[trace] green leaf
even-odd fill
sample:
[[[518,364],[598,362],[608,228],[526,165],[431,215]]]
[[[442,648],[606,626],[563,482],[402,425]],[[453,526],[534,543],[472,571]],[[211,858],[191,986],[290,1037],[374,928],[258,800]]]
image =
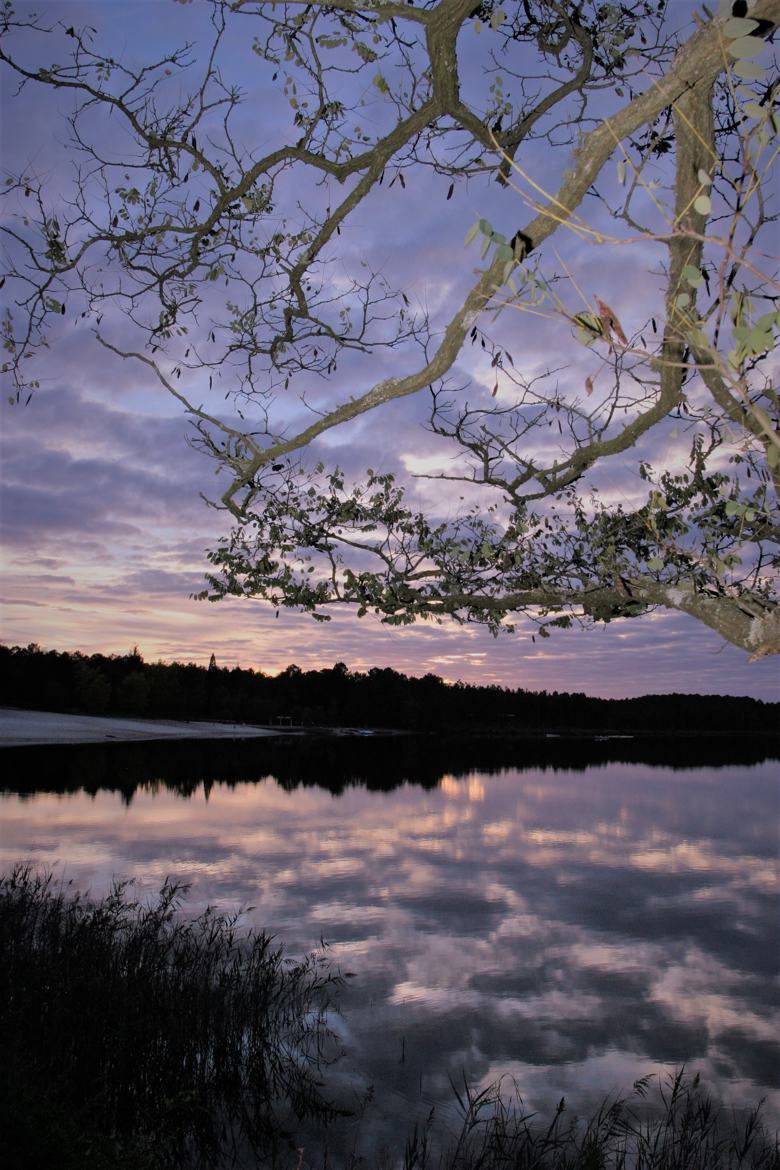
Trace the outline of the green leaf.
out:
[[[468,231],[464,239],[464,247],[468,247],[474,240],[479,230],[479,222],[476,222]]]
[[[758,26],[757,22],[748,18],[732,17],[726,21],[723,27],[724,34],[728,39],[733,40],[749,36]]]
[[[726,504],[725,511],[727,516],[734,516],[740,514],[744,511],[744,507],[745,506],[734,500],[729,500]]]
[[[492,226],[488,220],[482,217],[478,222],[478,230],[484,235],[490,237],[493,231]]]
[[[737,59],[746,59],[751,58],[759,54],[764,47],[763,40],[753,37],[746,36],[739,39],[735,40],[727,45],[727,50],[730,55]]]
[[[699,287],[703,282],[703,278],[699,268],[692,265],[686,265],[682,271],[682,278],[693,287]]]
[[[771,349],[773,344],[773,340],[771,332],[767,332],[757,328],[752,328],[746,340],[746,344],[750,351],[755,355],[764,353]]]
[[[710,175],[702,168],[700,168],[697,175],[699,183],[704,186],[710,186],[712,182]]]
[[[675,307],[678,309],[685,309],[690,303],[691,299],[689,293],[680,293],[675,300]]]
[[[708,215],[711,209],[711,201],[709,195],[702,194],[695,199],[693,205],[695,211],[702,215]]]
[[[649,569],[654,572],[659,571],[664,568],[664,561],[656,556],[647,560],[646,564]]]
[[[603,325],[599,317],[592,313],[588,312],[584,312],[575,316],[575,322],[580,325],[583,329],[588,330],[599,335],[603,333]]]
[[[766,74],[766,68],[758,63],[748,60],[739,60],[733,67],[733,73],[738,76],[746,80],[758,80],[763,78]]]
[[[770,445],[767,451],[767,463],[770,469],[774,469],[780,466],[780,449],[774,445]]]
[[[368,46],[359,41],[352,41],[352,49],[359,55],[364,62],[369,63],[375,61],[377,58],[377,53]]]

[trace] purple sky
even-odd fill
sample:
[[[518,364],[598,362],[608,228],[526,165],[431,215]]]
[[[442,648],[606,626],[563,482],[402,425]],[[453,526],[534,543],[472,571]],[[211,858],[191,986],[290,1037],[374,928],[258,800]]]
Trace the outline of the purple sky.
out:
[[[162,396],[140,370],[99,349],[84,326],[67,317],[36,372],[42,385],[27,408],[2,407],[2,640],[89,652],[125,652],[136,643],[145,657],[206,662],[213,651],[221,665],[241,664],[274,673],[293,661],[305,669],[345,662],[354,670],[385,664],[415,675],[433,671],[448,679],[615,696],[670,691],[779,696],[777,659],[748,664],[745,656],[692,619],[662,612],[588,631],[555,631],[550,640],[531,642],[532,626],[520,620],[517,633],[494,639],[480,627],[421,625],[389,629],[370,616],[358,620],[351,611],[336,612],[328,625],[286,610],[277,615],[264,603],[227,601],[214,605],[187,599],[202,585],[206,550],[226,528],[225,517],[205,505],[198,493],[217,494],[212,465],[186,444],[187,427],[176,404]],[[478,213],[505,224],[510,213],[526,219],[517,194],[466,183],[445,204],[446,180],[415,175],[401,197],[397,188],[384,194],[344,264],[349,265],[364,249],[414,300],[447,317],[478,257],[460,243]],[[186,7],[164,0],[107,0],[92,4],[61,2],[15,6],[78,25],[92,24],[109,37],[116,54],[131,59],[199,37],[203,13],[197,2]],[[423,395],[391,406],[322,443],[322,451],[356,473],[365,468],[423,470],[448,466],[440,441],[415,425],[426,417],[427,404]],[[39,172],[62,167],[66,128],[53,117],[52,93],[31,91],[12,109],[5,83],[2,146],[6,166],[26,165]],[[267,89],[249,37],[229,48],[230,80],[240,80],[250,94],[242,126],[264,145],[291,138],[290,110]],[[633,327],[646,318],[652,258],[638,250],[599,260],[598,294],[621,306],[621,316]],[[542,321],[525,356],[527,371],[549,367],[562,338]],[[621,468],[610,467],[603,488],[629,500],[639,488],[632,458]],[[567,150],[531,155],[535,178],[550,182],[566,164]],[[486,387],[491,373],[467,353],[457,372]],[[366,386],[364,371],[355,365],[335,389],[340,399]],[[581,271],[590,262],[583,245],[569,239],[566,256]],[[418,479],[415,490],[420,501],[441,502],[435,483]],[[391,354],[373,368],[370,381],[394,371]]]

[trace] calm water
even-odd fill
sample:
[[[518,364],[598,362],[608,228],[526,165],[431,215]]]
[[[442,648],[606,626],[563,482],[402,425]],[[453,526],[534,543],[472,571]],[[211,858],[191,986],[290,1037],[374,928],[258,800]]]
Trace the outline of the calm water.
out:
[[[333,1073],[335,1089],[346,1101],[373,1083],[376,1100],[356,1127],[361,1140],[394,1143],[435,1103],[453,1100],[448,1078],[478,1083],[511,1073],[530,1108],[546,1110],[564,1094],[580,1112],[649,1071],[685,1063],[736,1107],[767,1097],[767,1120],[780,1123],[780,1060],[777,994],[777,763],[680,769],[637,763],[517,768],[426,776],[415,784],[414,768],[371,791],[371,750],[379,773],[393,744],[374,743],[364,752],[361,777],[319,788],[316,760],[305,776],[212,782],[212,763],[173,788],[134,777],[119,792],[100,787],[121,772],[122,755],[101,756],[98,779],[87,752],[60,766],[63,751],[12,756],[17,777],[24,761],[74,791],[19,791],[13,779],[0,804],[2,868],[27,858],[97,892],[122,875],[153,891],[169,875],[192,883],[191,910],[210,903],[227,910],[249,907],[243,919],[277,934],[294,954],[326,941],[340,969],[351,972],[336,1025],[346,1053]],[[91,793],[78,789],[80,767],[91,775]]]

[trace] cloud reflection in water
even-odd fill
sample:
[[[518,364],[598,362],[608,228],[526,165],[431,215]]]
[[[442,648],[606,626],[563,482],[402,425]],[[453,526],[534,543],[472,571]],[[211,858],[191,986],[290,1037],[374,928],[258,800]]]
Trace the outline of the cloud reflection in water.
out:
[[[688,1063],[737,1106],[766,1095],[770,1121],[780,1120],[775,975],[777,894],[774,765],[677,771],[639,764],[606,764],[581,771],[532,769],[444,776],[435,790],[406,784],[384,793],[349,786],[338,796],[314,786],[285,790],[269,777],[257,783],[214,786],[186,800],[162,786],[139,790],[128,807],[113,792],[3,799],[3,865],[26,856],[98,891],[114,876],[132,876],[151,890],[169,874],[193,883],[191,908],[210,902],[225,910],[251,906],[247,919],[276,933],[292,951],[308,950],[324,936],[342,969],[357,973],[344,994],[342,1083],[377,1086],[377,1113],[392,1135],[394,1110],[423,1117],[434,1100],[452,1098],[447,1076],[477,1080],[511,1072],[531,1109],[546,1109],[563,1093],[584,1110],[657,1065]]]

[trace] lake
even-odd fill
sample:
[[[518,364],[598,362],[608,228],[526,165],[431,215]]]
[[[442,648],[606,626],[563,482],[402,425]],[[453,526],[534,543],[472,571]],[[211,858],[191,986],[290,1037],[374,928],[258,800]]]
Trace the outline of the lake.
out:
[[[373,1085],[373,1101],[347,1129],[362,1148],[397,1145],[434,1104],[446,1121],[453,1116],[451,1080],[477,1086],[505,1075],[515,1079],[527,1108],[548,1113],[562,1095],[582,1114],[648,1072],[688,1065],[729,1105],[744,1107],[765,1096],[767,1121],[780,1125],[780,1060],[777,991],[778,763],[723,743],[668,746],[624,742],[428,745],[383,738],[364,742],[132,745],[4,750],[5,778],[0,807],[2,869],[23,858],[101,894],[116,876],[134,878],[145,893],[155,891],[169,875],[191,884],[188,913],[212,904],[274,934],[295,955],[327,942],[331,958],[349,977],[341,996],[342,1014],[332,1020],[345,1054],[328,1074],[338,1100],[353,1105]],[[687,758],[684,768],[662,762]]]

